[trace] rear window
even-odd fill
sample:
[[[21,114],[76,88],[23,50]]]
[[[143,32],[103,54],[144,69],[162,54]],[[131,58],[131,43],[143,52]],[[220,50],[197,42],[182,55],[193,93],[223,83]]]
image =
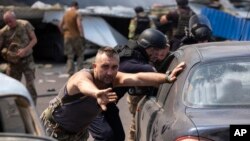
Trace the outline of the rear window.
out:
[[[250,62],[246,61],[238,60],[233,60],[235,61],[219,62],[206,64],[195,67],[189,76],[188,81],[185,85],[184,99],[186,103],[190,106],[202,106],[225,105],[250,105]]]

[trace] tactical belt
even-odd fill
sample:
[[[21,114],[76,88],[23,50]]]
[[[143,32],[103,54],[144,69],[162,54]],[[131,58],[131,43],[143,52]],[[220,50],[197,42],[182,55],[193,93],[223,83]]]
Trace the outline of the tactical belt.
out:
[[[64,87],[59,91],[59,95],[58,95],[52,100],[54,101],[50,103],[48,108],[44,110],[43,114],[41,118],[44,118],[48,120],[53,124],[56,131],[65,132],[63,133],[71,134],[76,134],[72,132],[66,130],[62,127],[54,120],[53,115],[54,110],[58,107],[64,104],[68,104],[72,103],[77,102],[86,98],[87,97],[80,94],[78,94],[71,96],[67,97],[63,97],[65,93],[66,89],[66,85],[64,85]]]
[[[51,128],[53,130],[52,135],[55,134],[59,134],[57,133],[64,134],[76,134],[66,130],[55,121],[52,114],[54,110],[57,107],[53,107],[49,106],[51,107],[46,108],[42,114],[40,118],[41,118],[41,119],[44,123],[45,128]],[[49,125],[49,127],[45,127],[47,126]]]

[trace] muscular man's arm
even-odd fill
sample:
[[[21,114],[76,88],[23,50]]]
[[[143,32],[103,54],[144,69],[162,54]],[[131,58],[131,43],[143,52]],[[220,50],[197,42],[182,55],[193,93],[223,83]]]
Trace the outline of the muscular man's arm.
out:
[[[82,18],[80,14],[78,14],[77,17],[77,23],[78,29],[80,33],[80,36],[83,37],[84,37],[84,33],[81,22],[82,22]]]
[[[95,97],[96,99],[96,94],[97,94],[99,90],[95,84],[94,84],[92,75],[88,72],[84,71],[79,71],[81,72],[77,72],[77,74],[71,77],[69,81],[68,80],[67,88],[69,95],[71,95],[77,93],[82,93],[87,96]]]
[[[118,87],[119,86],[154,86],[156,87],[160,85],[161,84],[166,82],[166,74],[159,73],[147,72],[142,72],[133,74],[131,73],[126,73],[118,72],[117,77],[118,78],[114,85]]]
[[[35,45],[37,42],[37,38],[34,31],[32,30],[33,31],[29,31],[28,33],[31,40],[27,46],[26,45],[27,50],[31,50]]]
[[[117,96],[115,92],[113,92],[111,88],[103,89],[99,90],[95,84],[94,84],[92,75],[89,72],[81,71],[77,73],[70,78],[67,84],[67,90],[69,95],[78,94],[76,93],[81,93],[87,96],[90,96],[96,98],[98,103],[104,111],[105,109],[106,111],[106,104],[111,102],[115,102],[117,100]]]
[[[167,82],[170,83],[176,80],[177,75],[184,69],[186,63],[182,62],[174,68],[174,69],[171,73],[166,80],[166,74],[150,72],[142,72],[133,74],[127,73],[118,72],[114,85],[115,86],[154,86],[158,87],[159,85]]]

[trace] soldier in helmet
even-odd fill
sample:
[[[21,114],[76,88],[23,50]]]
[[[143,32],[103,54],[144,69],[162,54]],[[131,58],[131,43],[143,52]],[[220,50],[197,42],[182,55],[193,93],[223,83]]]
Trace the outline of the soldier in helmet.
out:
[[[147,72],[155,72],[156,70],[154,66],[150,63],[152,59],[156,59],[154,54],[158,54],[163,50],[161,49],[169,48],[166,36],[161,32],[152,28],[150,28],[143,31],[139,36],[137,40],[129,40],[127,44],[115,47],[120,56],[119,71],[128,73]],[[107,105],[107,111],[103,112],[93,121],[89,127],[90,132],[95,141],[101,140],[116,141],[124,141],[125,137],[124,131],[122,125],[119,115],[119,110],[115,103],[111,103]],[[129,105],[129,109],[133,116],[133,117],[129,133],[129,137],[128,137],[130,141],[134,141],[135,137],[134,135],[135,133],[135,113],[137,104],[141,98],[145,95],[155,95],[157,89],[152,87],[120,87],[114,90],[117,94],[119,99],[124,96],[125,92],[129,94],[127,98]]]
[[[184,37],[187,37],[182,39],[182,42],[185,46],[185,44],[200,43],[205,42],[209,42],[214,40],[212,36],[212,30],[210,22],[206,16],[204,15],[195,15],[191,17],[189,21],[189,25],[188,32],[187,36]]]
[[[138,72],[152,72],[156,71],[155,67],[151,64],[151,60],[153,56],[153,54],[157,54],[163,49],[168,47],[167,43],[167,39],[165,35],[161,32],[155,29],[150,28],[145,30],[139,35],[138,40],[134,41],[130,41],[127,46],[128,47],[124,47],[120,53],[121,63],[120,61],[120,66],[119,70],[123,72],[135,73]],[[132,116],[132,121],[130,127],[129,134],[129,138],[128,136],[129,141],[134,141],[135,139],[135,116],[137,104],[145,94],[151,95],[155,95],[157,90],[152,87],[133,87],[128,89],[128,94],[127,99],[129,106],[129,111],[131,112]],[[131,52],[130,54],[127,52]]]
[[[176,44],[170,47],[172,48],[170,49],[174,50],[178,49],[180,46],[192,44],[199,43],[210,42],[215,40],[212,35],[212,30],[210,22],[206,16],[204,15],[194,15],[190,18],[189,22],[189,26],[186,32],[187,32],[186,34],[181,40],[179,44],[180,45]]]
[[[129,25],[129,31],[128,38],[131,39],[137,39],[138,37],[142,32],[143,31],[148,28],[153,27],[154,27],[153,21],[149,18],[148,14],[145,12],[143,7],[139,6],[138,6],[134,8],[135,13],[136,13],[135,17],[132,18]]]
[[[165,24],[169,22],[172,23],[173,27],[173,37],[170,37],[172,41],[173,40],[181,40],[185,35],[185,28],[188,28],[188,23],[191,16],[195,14],[192,10],[188,5],[188,0],[176,0],[177,5],[177,9],[171,11],[165,15],[164,14],[161,18],[162,24]]]
[[[26,81],[26,86],[30,93],[34,101],[35,102],[36,102],[37,94],[34,84],[35,76],[35,67],[34,60],[32,54],[32,49],[35,45],[37,43],[37,39],[35,34],[34,32],[34,28],[28,21],[20,19],[16,19],[15,13],[12,11],[6,11],[3,15],[3,19],[6,24],[0,31],[0,48],[2,57],[7,61],[9,66],[6,73],[10,76],[20,81],[21,81],[22,77],[22,74],[24,74]]]

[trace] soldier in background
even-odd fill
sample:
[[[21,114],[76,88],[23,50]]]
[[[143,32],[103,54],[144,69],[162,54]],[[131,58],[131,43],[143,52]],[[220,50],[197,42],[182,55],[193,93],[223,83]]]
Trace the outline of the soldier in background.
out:
[[[204,15],[194,15],[190,18],[189,22],[189,26],[187,30],[186,31],[186,35],[180,40],[179,44],[176,43],[172,45],[171,50],[172,48],[172,52],[173,51],[177,50],[180,46],[192,44],[201,43],[210,42],[215,41],[214,37],[212,35],[212,28],[210,22],[206,16]]]
[[[195,14],[192,10],[188,5],[188,0],[176,0],[177,5],[177,9],[174,10],[169,12],[168,14],[162,16],[160,20],[162,24],[165,24],[171,22],[173,26],[172,33],[173,37],[169,36],[170,40],[170,46],[171,46],[170,50],[173,51],[172,48],[172,46],[177,46],[179,45],[181,41],[180,41],[185,35],[185,29],[188,28],[188,25],[190,17]],[[178,45],[175,45],[176,44]]]
[[[204,15],[194,15],[190,18],[189,23],[189,27],[187,31],[187,35],[182,39],[182,45],[184,45],[198,43],[210,42],[215,40],[212,35],[212,29],[211,24],[208,18]]]
[[[36,104],[37,94],[34,83],[35,77],[35,65],[34,60],[32,54],[32,49],[35,45],[37,43],[37,39],[35,34],[34,32],[34,28],[28,21],[19,19],[16,19],[15,13],[12,11],[6,11],[3,16],[3,19],[6,25],[0,30],[0,48],[2,57],[8,62],[8,68],[6,74],[20,81],[21,81],[22,77],[22,74],[24,74],[26,81],[26,86],[34,101]]]
[[[161,51],[157,54],[153,54],[153,63],[157,71],[163,73],[169,73],[167,70],[170,64],[174,58],[175,57],[173,53],[173,51],[177,50],[180,46],[194,44],[199,43],[203,43],[215,41],[215,40],[212,35],[212,28],[210,22],[206,16],[204,15],[194,15],[190,17],[188,29],[187,29],[184,37],[180,40],[179,44],[174,44],[177,46],[173,46],[161,49]],[[170,49],[171,47],[172,51],[170,51]]]
[[[168,36],[168,38],[172,38],[172,33],[173,25],[171,21],[167,22],[165,18],[161,18],[164,17],[170,10],[171,12],[171,7],[165,5],[153,4],[151,8],[150,14],[151,12],[150,16],[152,19],[154,23],[156,29],[160,31],[164,34]]]
[[[116,48],[119,54],[121,60],[120,62],[119,71],[128,73],[147,72],[155,72],[156,70],[155,68],[150,62],[154,53],[157,54],[163,49],[167,47],[167,39],[165,35],[161,32],[157,30],[152,28],[147,28],[149,29],[144,30],[139,36],[137,40],[129,40],[126,46],[117,46]],[[130,125],[128,141],[134,141],[135,139],[135,115],[138,102],[140,101],[143,96],[147,95],[151,95],[151,96],[155,95],[157,89],[152,87],[130,87],[128,88],[120,88],[119,91],[125,91],[129,94],[127,97],[127,101],[129,105],[129,110],[132,115],[132,120]]]
[[[153,29],[154,25],[152,20],[150,20],[150,19],[146,12],[145,13],[143,7],[139,6],[138,6],[134,8],[134,10],[136,14],[136,16],[135,17],[131,19],[129,26],[129,33],[128,37],[129,39],[133,39],[136,40],[141,33],[146,29],[152,27]]]
[[[63,33],[64,37],[64,53],[67,57],[67,64],[66,62],[67,68],[67,72],[70,76],[74,74],[75,70],[74,61],[74,57],[77,56],[77,70],[81,70],[83,68],[84,54],[84,49],[85,49],[83,45],[85,41],[84,40],[84,34],[83,29],[81,25],[81,15],[79,15],[77,11],[78,9],[78,3],[75,1],[74,0],[71,4],[71,6],[65,13],[61,22],[59,26],[62,33]]]
[[[153,56],[152,54],[152,58],[151,60],[153,64],[157,71],[158,72],[162,73],[166,73],[167,70],[173,58],[174,57],[172,52],[170,52],[170,46],[168,42],[166,46],[166,47],[159,50],[159,52],[154,52]]]

